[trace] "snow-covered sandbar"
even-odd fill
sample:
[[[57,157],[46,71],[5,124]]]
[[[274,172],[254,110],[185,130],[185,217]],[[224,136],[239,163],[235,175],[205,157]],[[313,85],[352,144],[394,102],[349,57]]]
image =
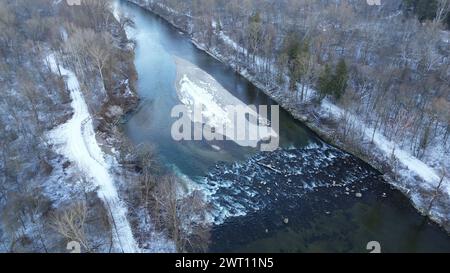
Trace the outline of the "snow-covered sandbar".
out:
[[[254,106],[248,105],[237,98],[227,90],[210,75],[195,65],[184,59],[174,56],[177,73],[175,85],[179,99],[187,108],[190,120],[196,122],[200,119],[194,119],[194,111],[201,107],[201,122],[209,127],[214,129],[216,133],[226,137],[227,140],[232,140],[241,146],[256,147],[259,142],[268,140],[272,138],[278,138],[278,134],[272,125]],[[239,126],[239,122],[243,119],[237,114],[235,121],[232,117],[231,109],[235,109],[236,105],[247,114],[243,116],[247,123],[246,127]],[[245,128],[245,132],[242,132],[241,128]]]

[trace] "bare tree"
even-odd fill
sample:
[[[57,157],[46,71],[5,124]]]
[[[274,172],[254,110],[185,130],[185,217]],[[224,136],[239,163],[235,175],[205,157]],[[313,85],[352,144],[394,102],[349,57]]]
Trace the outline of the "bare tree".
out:
[[[438,23],[442,23],[446,18],[448,14],[450,11],[450,1],[448,0],[437,0],[437,6],[436,15],[435,17],[434,22]]]
[[[119,22],[121,30],[124,31],[127,27],[131,27],[134,28],[135,26],[135,24],[132,18],[128,17],[126,14],[120,13],[119,16]]]
[[[51,227],[60,234],[69,240],[78,242],[85,248],[87,252],[92,251],[85,232],[85,225],[87,214],[87,207],[85,202],[78,202],[72,206],[54,215],[52,221]]]
[[[75,28],[74,32],[69,38],[66,43],[66,48],[75,55],[80,60],[87,58],[91,60],[96,67],[100,75],[101,80],[105,91],[106,91],[105,81],[104,74],[104,69],[107,64],[113,56],[114,46],[113,40],[110,34],[105,32],[97,33],[90,29],[83,29]]]
[[[427,214],[430,214],[432,208],[436,199],[439,195],[441,192],[441,188],[445,179],[446,175],[445,169],[442,169],[441,174],[441,176],[437,186],[436,187],[434,192],[431,198],[429,205],[427,209]]]
[[[196,191],[186,195],[179,195],[178,193],[183,191],[180,181],[173,176],[166,176],[159,180],[156,186],[152,192],[154,203],[154,215],[158,216],[159,225],[164,229],[166,229],[169,235],[176,244],[178,251],[182,252],[189,251],[206,251],[209,242],[210,232],[210,227],[206,220],[207,207],[200,192]]]
[[[111,10],[111,1],[107,0],[81,0],[81,7],[83,12],[86,16],[85,18],[90,21],[90,25],[95,31],[100,32],[104,30],[107,26],[109,22],[111,15],[112,15]]]
[[[0,53],[1,51],[6,58],[6,52],[14,48],[15,44],[18,42],[17,38],[18,36],[15,28],[16,20],[15,13],[11,11],[10,7],[6,3],[2,1],[0,4]]]

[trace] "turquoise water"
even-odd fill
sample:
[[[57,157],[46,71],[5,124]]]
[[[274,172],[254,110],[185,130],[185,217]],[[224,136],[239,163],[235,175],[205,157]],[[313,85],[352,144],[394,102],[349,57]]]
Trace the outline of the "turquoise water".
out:
[[[253,211],[237,201],[224,205],[220,203],[213,204],[218,212],[235,207],[246,212],[245,216],[229,217],[213,228],[210,251],[291,252],[366,252],[366,243],[375,239],[382,244],[382,250],[389,252],[450,252],[450,237],[442,230],[419,215],[401,193],[390,188],[371,167],[355,159],[343,162],[344,158],[337,158],[331,167],[327,168],[326,176],[333,177],[339,182],[348,179],[342,168],[352,169],[358,167],[373,174],[368,177],[355,177],[354,187],[365,190],[362,199],[342,193],[335,197],[336,193],[327,187],[319,188],[296,199],[264,199],[269,205]],[[196,65],[211,75],[230,92],[245,103],[256,105],[271,105],[275,103],[248,81],[223,64],[193,46],[188,37],[177,30],[155,15],[131,4],[120,2],[119,7],[121,11],[130,14],[137,24],[133,34],[137,42],[135,62],[139,77],[138,91],[142,101],[138,111],[130,117],[124,129],[134,144],[151,144],[166,165],[171,167],[198,183],[203,183],[204,179],[219,162],[219,172],[215,173],[218,178],[235,162],[243,165],[237,168],[245,168],[246,161],[259,153],[258,149],[240,146],[230,141],[211,142],[203,141],[174,141],[171,137],[170,130],[175,119],[170,117],[171,107],[180,104],[175,88],[176,69],[173,55],[183,58]],[[282,148],[302,149],[313,144],[321,145],[322,141],[302,124],[294,119],[285,111],[280,112],[280,143]],[[226,189],[216,193],[211,200],[230,200],[230,194],[239,191],[239,178],[228,182]],[[301,163],[312,168],[320,158],[305,157]],[[275,176],[268,178],[267,185],[278,185],[284,182]],[[245,189],[251,192],[256,185],[251,179]],[[297,183],[305,183],[304,177],[297,177]],[[312,181],[320,175],[312,173]],[[283,223],[286,217],[290,218],[288,224]],[[214,149],[212,145],[220,147],[220,151]],[[294,164],[287,160],[285,165]]]

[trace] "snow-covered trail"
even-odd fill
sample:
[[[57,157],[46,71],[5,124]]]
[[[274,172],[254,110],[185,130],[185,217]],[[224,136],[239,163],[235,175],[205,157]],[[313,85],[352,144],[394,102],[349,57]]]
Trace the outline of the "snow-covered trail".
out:
[[[92,121],[87,105],[80,90],[78,79],[73,72],[57,65],[55,56],[52,53],[47,59],[52,71],[57,74],[60,71],[63,76],[67,77],[67,84],[72,101],[71,103],[74,113],[72,118],[49,133],[50,140],[55,146],[58,152],[65,156],[79,168],[83,172],[87,179],[93,183],[98,188],[97,193],[109,211],[113,227],[113,242],[115,251],[128,253],[133,252],[137,252],[138,248],[133,236],[131,228],[126,216],[127,212],[126,207],[120,199],[114,184],[114,178],[109,172],[109,168],[104,158],[103,153],[98,144],[96,139]]]

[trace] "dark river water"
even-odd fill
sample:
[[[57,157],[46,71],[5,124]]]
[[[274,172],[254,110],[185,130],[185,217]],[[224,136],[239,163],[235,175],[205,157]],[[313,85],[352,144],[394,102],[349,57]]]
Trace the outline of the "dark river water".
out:
[[[276,104],[269,97],[231,69],[195,47],[187,37],[158,17],[134,5],[120,2],[118,9],[134,18],[136,25],[132,35],[137,42],[135,65],[139,74],[138,91],[142,99],[139,109],[125,124],[125,131],[134,144],[151,144],[167,166],[205,192],[213,208],[211,219],[214,223],[210,251],[222,252],[368,252],[366,246],[369,241],[379,241],[382,252],[450,252],[450,235],[418,214],[403,195],[386,184],[377,172],[360,160],[324,143],[301,123],[295,120],[285,111],[280,111],[280,145],[282,149],[269,153],[261,153],[258,149],[240,146],[230,141],[174,141],[171,136],[171,126],[175,120],[169,115],[173,106],[180,104],[175,87],[176,69],[174,56],[187,60],[208,73],[226,89],[246,104],[259,105],[271,105]]]

